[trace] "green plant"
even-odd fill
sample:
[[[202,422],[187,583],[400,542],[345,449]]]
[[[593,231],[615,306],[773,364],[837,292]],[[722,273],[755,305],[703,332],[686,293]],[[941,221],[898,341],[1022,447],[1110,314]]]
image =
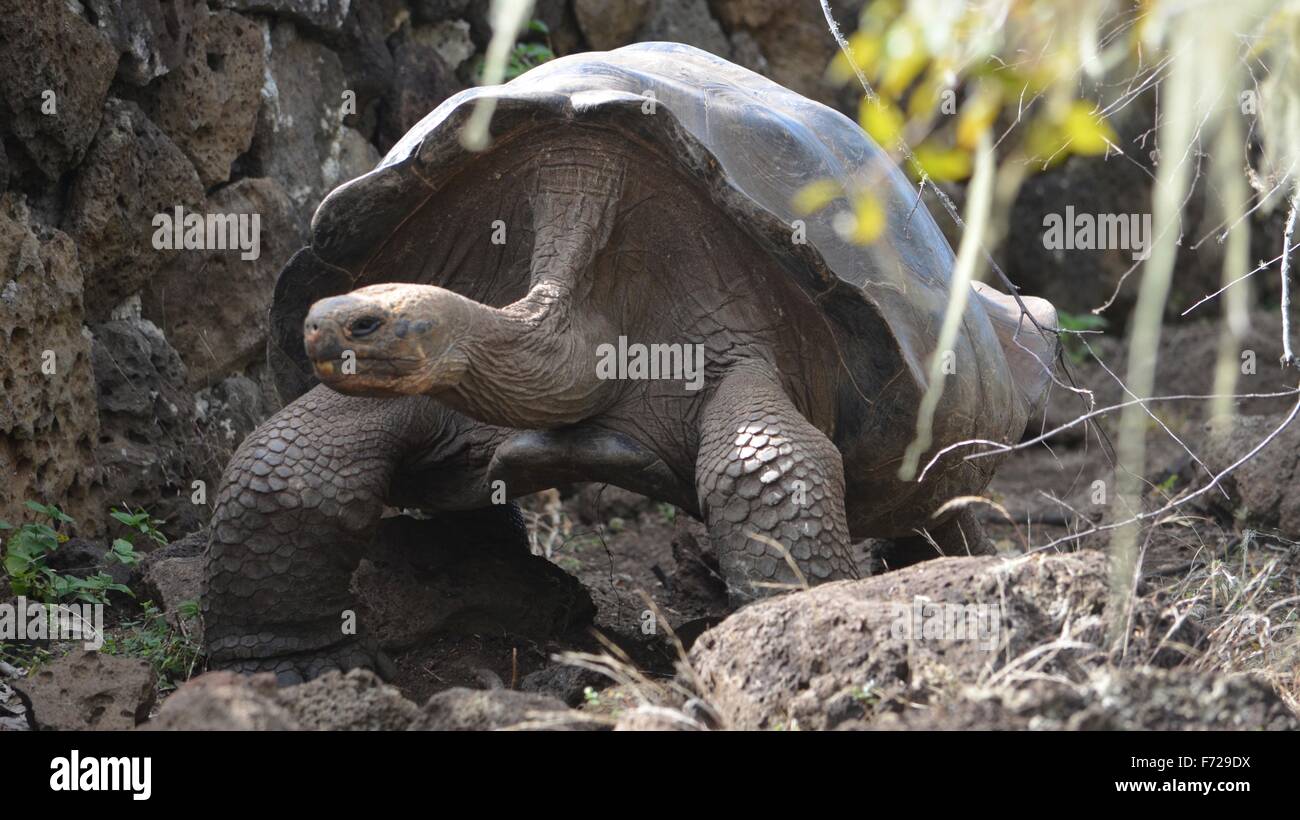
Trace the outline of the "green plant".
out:
[[[115,538],[104,558],[109,561],[115,561],[127,566],[136,566],[140,559],[135,547],[135,532],[143,535],[156,544],[162,546],[167,544],[168,540],[158,527],[165,521],[154,518],[143,508],[138,508],[133,512],[128,512],[112,507],[110,516],[134,532],[128,538]]]
[[[113,580],[112,576],[102,572],[82,577],[68,575],[54,574],[49,588],[50,596],[47,600],[62,601],[73,600],[89,603],[108,604],[108,592],[119,592],[130,596],[134,595],[129,588]]]
[[[866,683],[852,688],[849,695],[857,702],[867,709],[873,708],[881,702],[881,694],[877,688],[875,680],[873,679]]]
[[[25,669],[30,675],[52,659],[52,654],[46,647],[34,644],[12,644],[0,642],[0,660],[18,669]]]
[[[143,611],[138,619],[122,622],[118,634],[107,635],[103,651],[109,654],[139,658],[149,662],[157,674],[159,691],[167,691],[175,688],[178,682],[189,678],[201,655],[201,648],[184,628],[184,623],[197,615],[197,604],[187,601],[179,607],[181,619],[176,625],[170,622],[165,614],[152,602],[143,602]]]
[[[519,43],[512,50],[506,73],[506,79],[512,79],[541,64],[554,59],[555,55],[548,45],[537,43]]]
[[[541,35],[547,42],[533,42],[521,41],[516,43],[510,51],[504,74],[504,80],[508,81],[543,63],[553,60],[556,56],[549,43],[549,29],[544,22],[534,19],[527,24],[527,33]],[[475,71],[480,83],[484,82],[484,64],[480,63]]]
[[[48,566],[48,559],[69,537],[57,531],[57,527],[74,523],[73,519],[55,506],[28,501],[25,506],[50,522],[30,522],[16,528],[7,522],[0,520],[0,531],[13,531],[5,540],[2,563],[12,589],[16,594],[33,597],[48,603],[71,600],[93,603],[106,603],[108,592],[113,591],[131,594],[128,588],[113,581],[112,577],[102,572],[84,577],[60,574]]]
[[[1078,338],[1077,333],[1098,331],[1106,329],[1108,323],[1104,317],[1092,313],[1080,314],[1074,314],[1063,311],[1058,311],[1058,326],[1064,331],[1075,331],[1061,334],[1060,337],[1063,350],[1072,363],[1078,364],[1083,362],[1087,357],[1086,348],[1082,341]]]
[[[146,536],[160,546],[165,546],[168,542],[167,538],[158,527],[166,522],[162,520],[154,518],[142,508],[138,508],[134,513],[125,512],[113,507],[110,513],[113,518],[129,528]]]

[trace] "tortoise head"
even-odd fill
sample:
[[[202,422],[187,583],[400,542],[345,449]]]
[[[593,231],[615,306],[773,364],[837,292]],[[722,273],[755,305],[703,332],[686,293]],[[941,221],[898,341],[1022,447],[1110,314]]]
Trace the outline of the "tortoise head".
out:
[[[353,395],[390,396],[432,393],[458,384],[469,363],[458,343],[474,318],[474,309],[483,307],[443,288],[410,284],[380,284],[321,300],[312,305],[304,324],[305,347],[318,379],[337,391]]]

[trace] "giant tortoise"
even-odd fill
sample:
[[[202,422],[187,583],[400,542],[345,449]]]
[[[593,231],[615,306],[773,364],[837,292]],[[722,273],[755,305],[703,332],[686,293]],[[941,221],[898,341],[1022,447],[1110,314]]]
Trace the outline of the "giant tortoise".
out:
[[[913,187],[853,121],[750,71],[686,45],[648,43],[556,59],[502,86],[469,89],[449,99],[406,134],[373,171],[332,191],[313,217],[310,245],[290,260],[276,287],[270,361],[287,406],[245,440],[226,470],[211,529],[203,605],[210,658],[217,666],[276,670],[289,676],[375,662],[373,648],[340,628],[349,601],[349,579],[385,506],[471,511],[570,481],[608,482],[676,505],[704,521],[734,602],[802,584],[857,577],[851,540],[926,536],[946,552],[973,549],[980,543],[971,518],[934,515],[946,500],[985,489],[995,461],[944,457],[921,481],[900,479],[899,463],[912,435],[949,290],[954,254]],[[1025,298],[1031,321],[1012,298],[980,285],[973,292],[949,360],[929,453],[962,439],[1016,441],[1051,382],[1055,313],[1047,302]],[[821,178],[870,185],[886,206],[888,233],[868,246],[843,239],[834,222],[845,201],[810,216],[798,216],[791,201],[806,184]],[[495,98],[489,149],[470,152],[460,137],[476,102]]]

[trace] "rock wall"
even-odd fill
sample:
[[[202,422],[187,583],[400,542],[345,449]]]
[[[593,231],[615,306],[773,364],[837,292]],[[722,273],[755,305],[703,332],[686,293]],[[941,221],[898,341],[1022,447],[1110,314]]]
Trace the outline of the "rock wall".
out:
[[[257,423],[278,408],[264,365],[268,307],[277,272],[305,239],[313,210],[333,187],[370,169],[405,131],[449,95],[472,84],[491,33],[483,0],[0,0],[0,520],[25,521],[24,500],[56,503],[77,519],[79,534],[100,534],[110,505],[141,505],[168,521],[167,532],[178,535],[203,524],[209,508],[193,499],[213,496],[228,454]],[[766,0],[541,0],[533,13],[549,31],[531,36],[558,55],[652,39],[683,40],[745,64],[814,97],[837,103],[819,78],[834,49],[815,5]],[[157,215],[180,213],[258,215],[261,253],[250,260],[239,250],[174,248],[159,242]],[[846,24],[862,3],[843,4]]]

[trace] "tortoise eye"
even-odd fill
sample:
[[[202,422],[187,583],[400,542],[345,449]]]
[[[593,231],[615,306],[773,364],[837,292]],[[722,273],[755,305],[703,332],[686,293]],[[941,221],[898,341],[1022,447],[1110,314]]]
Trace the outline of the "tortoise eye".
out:
[[[361,338],[372,334],[381,326],[382,321],[379,317],[367,316],[356,319],[349,325],[349,334],[355,338]]]

